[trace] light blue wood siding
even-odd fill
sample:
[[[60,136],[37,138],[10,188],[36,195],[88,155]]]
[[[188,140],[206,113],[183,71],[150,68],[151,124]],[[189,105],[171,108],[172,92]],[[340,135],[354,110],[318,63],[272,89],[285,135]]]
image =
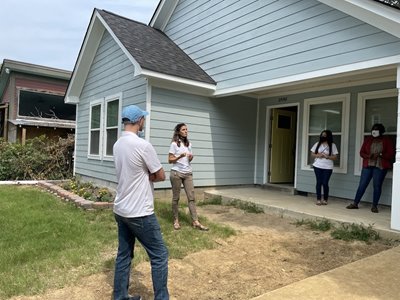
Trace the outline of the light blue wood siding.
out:
[[[360,150],[355,148],[357,110],[360,110],[357,106],[357,98],[359,93],[380,90],[395,88],[395,82],[387,82],[389,83],[374,84],[349,88],[344,88],[332,90],[327,90],[286,96],[288,100],[284,103],[300,104],[298,117],[300,118],[299,123],[299,131],[297,150],[298,161],[297,172],[297,190],[311,193],[315,193],[315,177],[313,169],[305,170],[301,170],[301,152],[303,148],[303,143],[307,140],[302,136],[303,128],[303,113],[304,107],[303,105],[304,99],[325,96],[348,93],[351,95],[349,129],[349,144],[348,155],[347,174],[333,173],[329,183],[331,196],[343,198],[353,199],[355,195],[359,182],[360,176],[354,174],[354,164],[358,162],[358,154],[355,158],[355,154]],[[260,100],[260,110],[259,131],[258,140],[259,138],[257,164],[257,184],[263,184],[263,171],[265,167],[264,154],[266,150],[265,143],[266,106],[276,106],[282,103],[278,100],[283,97],[278,96],[276,97]],[[391,178],[386,178],[383,185],[382,194],[380,203],[390,205],[391,203],[392,182]],[[362,201],[372,202],[372,182],[364,195]]]
[[[221,99],[212,99],[153,87],[152,92],[151,133],[151,142],[157,151],[169,178],[169,171],[172,165],[168,164],[167,158],[174,127],[181,122],[188,125],[189,139],[193,145],[194,157],[192,163],[195,186],[233,185],[240,184],[254,184],[254,152],[256,117],[256,100],[243,97],[232,97]],[[163,183],[156,187],[170,187],[169,179]]]
[[[223,1],[219,0],[203,1],[180,0],[165,30],[166,34],[206,71],[218,84],[217,89],[223,89],[338,66],[400,54],[400,43],[399,39],[361,21],[315,0],[287,0],[283,1],[269,0],[258,1],[254,0],[241,0]]]
[[[91,67],[81,95],[78,107],[77,124],[77,128],[76,155],[75,159],[76,169],[76,174],[107,181],[116,182],[114,165],[113,161],[104,161],[88,158],[88,153],[90,102],[105,97],[117,94],[122,92],[123,107],[132,104],[138,105],[145,110],[147,82],[143,77],[134,77],[134,67],[123,52],[115,42],[109,33],[105,32],[98,49]]]

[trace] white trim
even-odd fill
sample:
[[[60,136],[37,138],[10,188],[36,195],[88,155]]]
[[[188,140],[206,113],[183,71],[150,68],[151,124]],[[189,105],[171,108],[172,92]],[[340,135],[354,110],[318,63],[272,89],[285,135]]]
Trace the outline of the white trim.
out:
[[[91,159],[101,160],[102,156],[102,141],[103,139],[102,135],[103,129],[102,130],[103,124],[103,118],[104,100],[102,97],[101,99],[97,99],[90,102],[89,106],[88,135],[88,143],[87,156],[90,160]],[[100,105],[100,114],[99,135],[99,154],[92,154],[90,153],[91,143],[91,134],[92,130],[91,126],[92,116],[92,107],[97,106]]]
[[[177,0],[169,0],[171,1],[162,0],[159,4],[159,5],[149,25],[164,32],[165,29],[173,13],[174,12],[179,1]]]
[[[106,121],[108,113],[108,102],[114,101],[118,100],[118,106],[117,127],[117,140],[120,135],[121,129],[121,124],[120,119],[121,121],[122,101],[122,92],[121,92],[114,95],[108,96],[104,98],[104,116],[101,118],[104,119],[104,141],[102,151],[102,159],[108,161],[113,161],[113,155],[108,155],[106,154],[107,146],[107,138],[108,140],[107,131],[107,126]]]
[[[399,10],[387,6],[381,3],[377,3],[376,1],[360,0],[319,0],[320,2],[332,7],[354,17],[395,36],[400,38],[400,14]]]
[[[103,26],[107,29],[108,33],[109,33],[120,48],[132,63],[134,66],[134,76],[137,76],[141,74],[142,70],[141,66],[125,47],[120,41],[113,31],[108,25],[99,13],[97,10],[96,13],[95,17],[96,17],[101,21]]]
[[[323,77],[335,75],[340,76],[346,75],[344,73],[364,70],[392,65],[400,63],[400,55],[394,56],[367,61],[357,63],[314,71],[268,80],[229,88],[217,89],[213,96],[221,97],[243,93],[262,91],[274,88],[283,87],[288,84],[292,84],[297,82],[319,78],[323,79]]]
[[[365,127],[364,129],[365,119],[365,113],[366,101],[370,99],[384,98],[395,97],[397,96],[397,89],[387,89],[385,90],[380,90],[376,91],[359,93],[357,101],[357,116],[355,145],[354,154],[355,159],[354,168],[354,175],[361,176],[362,163],[362,159],[359,154],[360,149],[362,145],[364,139],[364,135]],[[389,172],[386,177],[390,178],[392,177]]]
[[[146,117],[145,130],[145,140],[150,141],[151,129],[151,102],[152,92],[152,88],[147,79],[146,92],[146,111],[150,114]]]
[[[334,172],[346,174],[347,173],[348,155],[349,124],[350,116],[350,93],[340,94],[320,97],[304,99],[303,122],[303,138],[301,166],[301,170],[308,171],[312,171],[312,170],[307,163],[307,159],[311,148],[308,144],[309,130],[309,111],[311,105],[315,105],[329,103],[334,103],[338,102],[342,103],[342,109],[341,132],[340,131],[341,139],[341,147],[342,148],[338,149],[340,157],[340,167],[334,167]]]
[[[253,183],[256,184],[257,180],[257,170],[258,170],[257,166],[258,160],[257,161],[258,153],[258,144],[259,140],[258,136],[259,130],[259,117],[260,111],[259,113],[260,107],[260,101],[261,100],[257,99],[257,106],[256,117],[256,121],[255,140],[255,150],[254,157],[255,155],[254,166],[254,174]]]
[[[400,183],[399,185],[400,177],[400,63],[397,67],[397,79],[396,84],[398,109],[397,110],[397,128],[396,151],[396,160],[393,166],[392,192],[391,205],[391,229],[398,230],[400,231],[400,218],[398,217],[400,213],[400,196],[399,198],[400,190]]]
[[[216,89],[216,85],[214,84],[206,83],[202,82],[175,76],[152,71],[144,69],[141,70],[141,75],[152,78],[156,79],[167,80],[167,81],[176,83],[181,84],[188,85],[200,88],[211,91],[215,91]]]
[[[265,148],[264,155],[264,165],[263,180],[263,184],[268,183],[269,158],[270,154],[269,144],[271,139],[271,115],[272,109],[277,109],[285,107],[297,107],[296,124],[296,134],[295,155],[294,178],[294,189],[297,185],[297,177],[298,159],[299,141],[298,143],[299,137],[299,124],[300,120],[299,116],[300,112],[300,103],[294,102],[295,103],[280,104],[268,106],[266,108],[266,123],[265,127],[264,150]]]

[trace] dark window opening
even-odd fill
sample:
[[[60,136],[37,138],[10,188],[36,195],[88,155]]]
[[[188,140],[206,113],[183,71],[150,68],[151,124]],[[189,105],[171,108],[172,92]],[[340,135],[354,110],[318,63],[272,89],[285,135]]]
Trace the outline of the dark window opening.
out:
[[[75,105],[67,104],[64,103],[64,96],[54,95],[48,94],[21,90],[19,100],[19,115],[22,116],[42,118],[52,119],[71,120],[75,120]]]

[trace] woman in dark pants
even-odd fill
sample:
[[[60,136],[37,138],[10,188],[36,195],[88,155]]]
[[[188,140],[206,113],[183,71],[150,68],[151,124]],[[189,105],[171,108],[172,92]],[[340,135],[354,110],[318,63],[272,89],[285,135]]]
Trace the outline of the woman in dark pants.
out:
[[[327,205],[329,194],[329,180],[333,171],[334,166],[333,161],[336,160],[338,152],[336,145],[333,142],[333,136],[331,130],[325,130],[320,133],[319,141],[312,146],[311,151],[311,155],[314,159],[313,167],[316,178],[316,185],[317,205]],[[323,200],[322,197],[322,191],[321,187],[323,187]]]
[[[390,138],[383,135],[385,131],[385,127],[381,124],[374,124],[371,130],[371,135],[365,139],[360,151],[360,155],[363,159],[363,166],[359,184],[354,201],[345,208],[350,209],[357,209],[363,195],[372,178],[373,180],[373,201],[371,209],[372,213],[379,213],[378,205],[381,194],[383,182],[387,173],[388,169],[392,168],[392,164],[395,152],[393,144]]]

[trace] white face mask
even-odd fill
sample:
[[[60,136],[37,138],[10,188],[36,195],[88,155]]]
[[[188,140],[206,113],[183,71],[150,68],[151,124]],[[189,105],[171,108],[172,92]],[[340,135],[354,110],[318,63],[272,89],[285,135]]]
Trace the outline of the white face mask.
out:
[[[379,130],[372,130],[371,134],[372,134],[373,137],[378,137],[380,134]]]

